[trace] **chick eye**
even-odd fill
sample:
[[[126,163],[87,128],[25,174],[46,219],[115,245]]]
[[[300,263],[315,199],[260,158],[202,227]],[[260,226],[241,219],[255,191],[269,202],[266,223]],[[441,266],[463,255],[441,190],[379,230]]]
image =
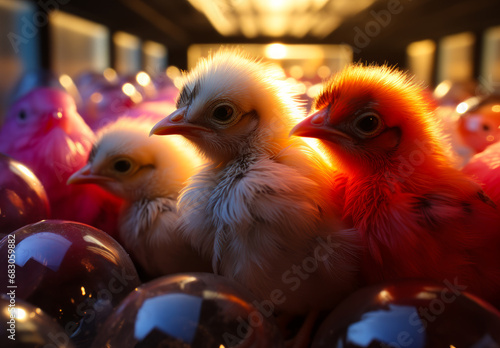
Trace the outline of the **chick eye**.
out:
[[[370,136],[375,134],[381,128],[382,124],[380,117],[376,114],[372,112],[362,114],[355,123],[355,127],[358,133],[363,136]]]
[[[113,165],[113,169],[118,172],[121,173],[125,173],[129,171],[131,169],[132,165],[130,161],[125,159],[119,159],[121,160],[117,160]]]
[[[26,111],[22,110],[21,110],[18,115],[19,120],[24,121],[27,119],[27,115]]]
[[[214,108],[214,109],[212,113],[213,120],[218,123],[222,125],[225,125],[229,123],[233,120],[234,110],[232,106],[227,104],[222,104]]]

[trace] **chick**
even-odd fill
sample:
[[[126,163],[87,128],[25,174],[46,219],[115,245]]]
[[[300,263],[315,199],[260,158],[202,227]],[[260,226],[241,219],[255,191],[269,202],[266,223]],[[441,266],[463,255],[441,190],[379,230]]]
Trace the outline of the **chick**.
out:
[[[76,221],[85,223],[103,230],[112,235],[116,234],[118,212],[123,202],[96,186],[92,185],[83,185],[79,187],[68,187],[65,182],[73,172],[83,166],[91,149],[95,136],[93,132],[85,123],[77,111],[74,99],[66,92],[58,89],[48,88],[36,88],[16,101],[8,110],[5,121],[0,130],[0,152],[5,153],[29,167],[41,181],[47,193],[51,207],[52,218]]]
[[[325,148],[338,162],[346,176],[344,215],[360,232],[367,249],[362,264],[362,271],[369,283],[404,278],[427,278],[439,281],[456,281],[470,291],[498,305],[500,298],[500,259],[497,254],[500,243],[500,215],[495,205],[476,182],[455,168],[445,141],[424,90],[403,73],[387,67],[352,65],[332,78],[315,101],[315,112],[292,130],[291,134],[322,139]]]
[[[201,164],[201,160],[192,147],[182,137],[148,137],[149,131],[154,124],[153,120],[147,117],[137,118],[123,117],[102,129],[98,134],[87,164],[68,179],[68,184],[93,183],[124,199],[126,204],[120,214],[119,231],[120,241],[149,275],[154,276],[186,271],[204,271],[203,262],[188,244],[183,239],[178,230],[179,213],[177,207],[177,198],[185,182]]]
[[[159,135],[182,134],[211,162],[190,179],[180,198],[180,207],[183,212],[183,233],[202,254],[212,259],[212,265],[215,272],[237,280],[276,309],[277,313],[304,314],[309,311],[330,308],[357,286],[357,232],[352,230],[341,230],[330,201],[332,185],[324,163],[304,142],[288,139],[288,133],[295,121],[304,114],[289,85],[282,80],[282,74],[267,64],[254,60],[240,51],[222,50],[203,60],[185,77],[176,111],[156,125],[150,133]]]

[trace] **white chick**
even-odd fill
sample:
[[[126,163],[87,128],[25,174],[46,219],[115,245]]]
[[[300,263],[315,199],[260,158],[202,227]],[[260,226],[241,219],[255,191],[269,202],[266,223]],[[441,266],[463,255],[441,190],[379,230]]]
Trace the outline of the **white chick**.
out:
[[[203,261],[179,233],[178,224],[180,215],[177,208],[177,198],[186,181],[202,162],[192,147],[181,137],[148,137],[149,132],[155,120],[146,117],[138,118],[123,117],[102,129],[98,134],[87,164],[68,179],[68,184],[93,183],[124,199],[126,203],[120,215],[120,239],[126,250],[131,253],[136,260],[150,276],[156,276],[187,271],[206,271]]]
[[[289,85],[283,81],[281,73],[269,65],[252,59],[239,51],[221,50],[198,64],[185,78],[176,111],[156,125],[150,133],[158,135],[181,134],[191,141],[211,163],[191,178],[179,201],[183,216],[183,233],[202,254],[210,258],[215,272],[237,280],[275,309],[276,313],[305,314],[311,311],[331,308],[357,285],[357,270],[358,234],[351,230],[341,230],[330,200],[332,184],[318,156],[300,140],[291,140],[288,135],[293,126],[305,114]]]

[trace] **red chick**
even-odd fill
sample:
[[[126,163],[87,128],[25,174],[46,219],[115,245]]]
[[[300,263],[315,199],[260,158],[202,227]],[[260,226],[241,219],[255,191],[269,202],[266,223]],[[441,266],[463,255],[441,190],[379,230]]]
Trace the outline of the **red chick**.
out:
[[[94,141],[94,134],[77,112],[75,102],[71,96],[62,90],[47,88],[37,88],[16,101],[8,110],[5,121],[0,131],[0,151],[27,165],[41,181],[47,193],[51,207],[52,218],[82,222],[101,229],[113,235],[117,232],[118,214],[122,201],[95,185],[67,186],[66,182],[71,174],[85,165]]]
[[[295,127],[290,133],[299,136],[320,138],[325,148],[347,177],[344,194],[343,218],[358,229],[364,242],[365,251],[361,270],[368,283],[405,278],[420,278],[433,279],[439,282],[453,282],[500,306],[500,215],[495,205],[476,182],[453,167],[449,147],[444,143],[439,123],[423,88],[412,81],[407,75],[388,67],[351,65],[332,78],[315,101],[315,112]]]

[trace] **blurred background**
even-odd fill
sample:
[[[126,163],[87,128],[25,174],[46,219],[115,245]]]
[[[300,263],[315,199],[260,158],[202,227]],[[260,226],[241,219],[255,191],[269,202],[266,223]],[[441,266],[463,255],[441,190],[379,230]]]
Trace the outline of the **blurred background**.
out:
[[[500,1],[494,0],[196,0],[0,0],[0,120],[9,104],[33,85],[40,84],[40,71],[50,72],[66,90],[77,89],[80,93],[71,93],[77,98],[91,98],[82,91],[90,78],[99,75],[110,81],[123,76],[137,80],[121,89],[133,99],[135,92],[130,86],[140,89],[153,80],[169,79],[175,84],[181,70],[191,68],[198,59],[221,45],[235,45],[279,64],[289,78],[297,82],[297,87],[304,96],[313,97],[323,80],[352,61],[396,65],[410,71],[431,88],[441,85],[435,92],[440,98],[453,90],[452,99],[461,100],[481,92],[490,93],[500,87]]]

